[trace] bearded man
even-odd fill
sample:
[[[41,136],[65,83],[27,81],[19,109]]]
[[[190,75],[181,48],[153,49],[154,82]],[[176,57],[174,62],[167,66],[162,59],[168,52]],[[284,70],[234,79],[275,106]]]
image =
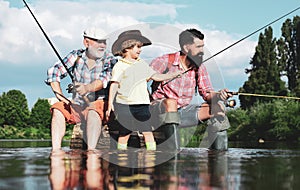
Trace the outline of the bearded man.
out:
[[[211,83],[209,74],[204,64],[202,64],[202,59],[204,52],[204,34],[196,29],[187,29],[179,34],[179,39],[180,51],[173,53],[163,55],[154,59],[149,65],[156,71],[161,73],[181,71],[182,75],[180,77],[170,81],[160,83],[156,88],[152,90],[152,112],[153,124],[156,128],[156,131],[162,131],[165,136],[165,140],[160,143],[158,141],[158,147],[160,146],[168,150],[177,150],[180,148],[179,141],[178,127],[189,127],[196,126],[200,123],[210,119],[208,123],[208,131],[211,138],[210,142],[211,148],[218,149],[227,149],[227,137],[226,130],[229,126],[228,118],[225,115],[222,103],[232,96],[227,89],[223,89],[218,92],[215,92]],[[191,104],[193,96],[197,90],[205,102],[201,105]],[[221,135],[225,136],[224,143],[220,143],[217,147],[213,145],[221,131],[226,131]]]
[[[90,150],[95,149],[101,133],[101,127],[102,127],[106,117],[104,115],[107,102],[108,91],[107,88],[111,75],[112,68],[116,62],[116,58],[106,50],[106,39],[104,34],[100,29],[92,28],[88,28],[83,33],[83,44],[86,49],[73,50],[63,59],[64,65],[60,62],[55,63],[54,66],[50,67],[47,72],[47,77],[46,84],[50,85],[57,98],[59,101],[51,106],[52,119],[51,124],[52,151],[57,151],[61,149],[61,143],[66,131],[66,124],[86,123],[87,148]],[[71,101],[66,98],[63,94],[60,83],[62,79],[66,77],[69,73],[73,74],[74,81],[68,90],[73,92],[73,97]],[[68,71],[64,68],[68,68]]]

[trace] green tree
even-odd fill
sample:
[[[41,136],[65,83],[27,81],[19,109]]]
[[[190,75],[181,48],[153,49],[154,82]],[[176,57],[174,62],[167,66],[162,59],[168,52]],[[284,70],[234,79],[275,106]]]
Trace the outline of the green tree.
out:
[[[9,125],[17,127],[25,127],[27,126],[27,122],[29,118],[30,113],[26,97],[21,91],[17,90],[11,90],[6,93],[4,92],[1,97],[0,102],[0,108],[1,106],[0,115],[1,120],[0,121],[2,126],[7,125]]]
[[[295,96],[300,96],[300,18],[299,16],[295,16],[291,22],[291,19],[287,19],[283,24],[281,29],[282,33],[282,34],[281,38],[277,41],[279,59],[278,59],[280,67],[284,70],[283,75],[286,75],[288,79],[288,88],[292,94],[297,95]]]
[[[5,114],[5,110],[4,112],[5,108],[4,106],[5,104],[3,99],[3,95],[1,95],[0,98],[0,127],[4,125],[5,120],[4,116]]]
[[[276,50],[276,40],[273,36],[273,32],[271,26],[264,30],[264,34],[260,33],[258,44],[256,47],[256,51],[250,63],[251,67],[250,69],[246,69],[246,74],[249,74],[249,78],[239,90],[239,92],[244,92],[249,93],[277,95],[283,95],[287,94],[284,81],[281,81],[280,68],[277,64],[276,55],[277,57]],[[241,96],[239,97],[241,105],[241,108],[246,109],[251,107],[257,102],[266,102],[272,100],[269,98],[264,98],[252,96]]]
[[[36,103],[34,105],[31,111],[30,119],[28,124],[33,127],[35,128],[42,129],[50,126],[51,120],[50,105],[46,99],[38,99]]]

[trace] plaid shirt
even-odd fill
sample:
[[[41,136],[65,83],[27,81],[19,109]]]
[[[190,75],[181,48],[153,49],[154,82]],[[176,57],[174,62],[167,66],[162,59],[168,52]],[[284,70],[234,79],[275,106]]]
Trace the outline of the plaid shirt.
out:
[[[186,73],[179,78],[173,80],[167,84],[163,86],[162,85],[168,81],[163,81],[156,91],[152,93],[153,99],[172,98],[177,100],[178,108],[180,108],[189,105],[192,99],[195,92],[196,82],[196,75],[197,69],[191,70]],[[198,68],[198,72],[197,81],[199,93],[205,101],[208,95],[207,91],[214,91],[207,71],[205,66],[203,64]],[[154,70],[160,73],[164,72],[168,66],[169,55],[167,54],[153,60],[150,65]],[[169,72],[174,72],[178,70],[185,72],[180,63],[180,52],[176,52],[173,64],[171,64],[171,68],[169,68]]]
[[[88,59],[85,53],[85,50],[80,49],[78,50],[74,50],[67,55],[63,60],[65,64],[69,71],[73,74],[75,81],[85,84],[89,84],[97,79],[101,80],[103,83],[103,88],[106,88],[108,86],[108,82],[110,81],[112,68],[116,62],[116,59],[111,53],[105,52],[103,58],[96,60],[95,66],[90,70],[87,65],[87,61]],[[52,82],[59,82],[68,75],[67,71],[61,62],[57,62],[54,66],[50,67],[47,72],[47,78],[45,82],[49,85]],[[77,93],[73,99],[76,104],[84,104],[84,101],[80,95]],[[103,98],[107,96],[106,89],[101,90],[96,93],[101,95],[99,97]],[[78,56],[80,58],[77,60]]]

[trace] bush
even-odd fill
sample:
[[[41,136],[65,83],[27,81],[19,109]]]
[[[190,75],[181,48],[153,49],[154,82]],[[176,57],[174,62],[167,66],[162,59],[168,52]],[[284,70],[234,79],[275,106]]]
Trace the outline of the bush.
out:
[[[299,137],[300,131],[300,115],[299,117],[300,106],[298,102],[290,100],[289,101],[280,99],[282,100],[273,100],[272,102],[264,103],[258,103],[256,104],[248,110],[243,110],[239,108],[232,110],[227,113],[231,126],[232,127],[228,130],[229,140],[239,140],[237,141],[253,140],[257,141],[260,137],[266,140],[274,141],[278,140],[291,141],[297,141]]]

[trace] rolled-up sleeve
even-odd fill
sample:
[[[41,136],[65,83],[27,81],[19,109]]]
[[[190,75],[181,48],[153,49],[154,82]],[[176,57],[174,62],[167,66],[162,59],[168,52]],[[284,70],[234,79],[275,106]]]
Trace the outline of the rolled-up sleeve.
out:
[[[208,96],[210,91],[213,91],[213,87],[211,82],[210,77],[205,66],[203,64],[199,67],[198,72],[198,88],[199,94],[204,98],[202,99],[207,100],[207,96]]]
[[[50,85],[51,82],[59,82],[68,75],[67,71],[64,65],[59,61],[55,63],[54,66],[50,67],[47,71],[47,78],[45,81],[46,84],[49,85]],[[65,64],[69,71],[71,71],[75,62],[77,58],[77,52],[75,51],[73,51],[67,55],[63,60]]]
[[[56,63],[53,67],[50,67],[47,71],[47,79],[45,81],[46,84],[49,85],[50,85],[51,82],[60,82],[62,78],[66,77],[67,75],[66,69],[62,66],[59,66],[62,64],[60,62]]]

